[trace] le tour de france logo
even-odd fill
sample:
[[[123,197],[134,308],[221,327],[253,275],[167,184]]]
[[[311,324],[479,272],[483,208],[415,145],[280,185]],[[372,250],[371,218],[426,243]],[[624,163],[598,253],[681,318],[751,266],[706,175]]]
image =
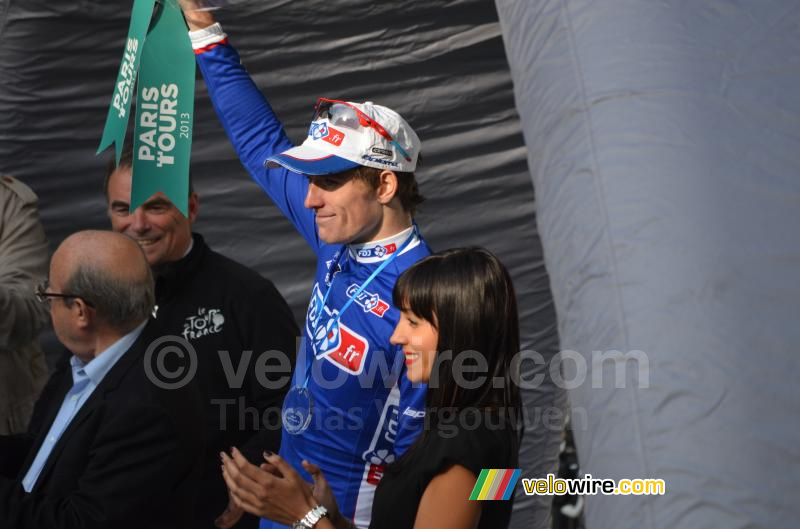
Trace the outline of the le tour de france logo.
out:
[[[182,334],[185,340],[194,340],[212,334],[220,333],[225,322],[225,317],[219,309],[207,309],[202,307],[197,310],[197,315],[192,315],[187,317],[184,323],[184,328]]]

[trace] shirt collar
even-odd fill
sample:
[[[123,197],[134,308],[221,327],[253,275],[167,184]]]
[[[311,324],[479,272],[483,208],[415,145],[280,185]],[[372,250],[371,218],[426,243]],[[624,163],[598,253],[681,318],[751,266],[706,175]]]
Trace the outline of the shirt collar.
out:
[[[155,272],[156,276],[156,304],[162,306],[173,299],[185,286],[193,280],[196,270],[204,259],[208,249],[201,234],[193,233],[192,243],[187,254],[177,261],[161,265]]]
[[[72,366],[74,382],[77,382],[76,377],[76,372],[80,370],[84,370],[85,376],[89,377],[94,384],[98,385],[117,362],[132,345],[140,335],[146,324],[147,319],[133,330],[115,342],[110,346],[99,354],[89,362],[85,363],[75,356],[71,357],[70,362]]]
[[[360,263],[376,263],[390,258],[392,254],[398,250],[413,231],[413,238],[403,251],[402,254],[411,249],[419,244],[419,239],[415,231],[413,226],[412,226],[392,236],[379,240],[361,244],[352,244],[348,245],[349,256]]]
[[[187,248],[185,252],[182,257],[183,258],[184,258],[189,255],[194,246],[194,237],[193,237],[191,238],[190,239],[190,243]]]

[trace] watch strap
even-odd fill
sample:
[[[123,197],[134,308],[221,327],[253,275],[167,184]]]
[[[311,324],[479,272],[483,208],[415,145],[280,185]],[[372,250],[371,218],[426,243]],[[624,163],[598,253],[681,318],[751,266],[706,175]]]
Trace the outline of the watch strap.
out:
[[[326,508],[320,505],[315,507],[308,512],[304,517],[293,524],[293,529],[313,529],[322,518],[328,516],[328,512]]]

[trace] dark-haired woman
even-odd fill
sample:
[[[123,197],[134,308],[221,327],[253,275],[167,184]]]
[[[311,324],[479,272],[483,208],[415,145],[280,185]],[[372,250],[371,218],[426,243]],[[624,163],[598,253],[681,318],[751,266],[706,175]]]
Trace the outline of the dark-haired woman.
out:
[[[482,469],[509,469],[516,468],[521,417],[519,393],[511,375],[513,358],[519,350],[518,318],[514,290],[509,274],[495,256],[482,248],[451,249],[425,258],[405,271],[393,289],[394,304],[401,309],[401,316],[391,342],[404,348],[407,377],[413,382],[428,383],[426,403],[426,429],[411,448],[397,461],[389,466],[375,492],[370,528],[377,529],[473,529],[502,529],[508,525],[512,501],[472,501],[468,500]],[[327,529],[352,527],[352,522],[340,516],[326,480],[316,465],[303,461],[303,466],[314,480],[313,488],[277,455],[265,454],[266,463],[258,467],[248,463],[236,449],[231,456],[222,453],[223,473],[235,503],[248,512],[289,525]]]

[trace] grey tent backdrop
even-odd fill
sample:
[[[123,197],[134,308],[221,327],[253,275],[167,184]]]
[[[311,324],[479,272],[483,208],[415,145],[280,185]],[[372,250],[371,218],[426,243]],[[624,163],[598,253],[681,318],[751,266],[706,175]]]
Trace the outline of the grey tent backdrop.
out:
[[[572,407],[587,411],[588,428],[575,430],[582,470],[597,478],[660,478],[666,481],[666,496],[587,496],[586,518],[589,529],[797,527],[800,510],[800,396],[798,351],[800,347],[800,4],[795,0],[660,0],[547,0],[527,1],[497,0],[537,197],[539,227],[556,304],[562,349],[575,351],[563,365]],[[602,363],[597,353],[619,350]]]
[[[519,294],[524,349],[537,350],[546,362],[525,361],[522,379],[532,381],[539,372],[546,373],[558,346],[554,307],[537,232],[534,197],[496,11],[492,2],[439,0],[393,2],[296,0],[232,2],[218,14],[258,85],[267,94],[295,141],[303,139],[317,96],[374,101],[398,109],[413,125],[424,142],[424,164],[419,173],[422,191],[428,198],[417,220],[434,249],[478,244],[495,251],[510,269]],[[124,42],[132,0],[0,0],[0,169],[23,179],[39,194],[42,218],[52,246],[77,229],[108,227],[101,184],[108,153],[95,157]],[[198,81],[192,170],[202,203],[197,228],[216,249],[251,266],[274,281],[290,303],[299,322],[304,316],[313,274],[313,256],[304,243],[241,168],[211,108],[204,85]],[[548,378],[524,392],[529,414],[521,458],[522,476],[543,476],[555,470],[563,420],[564,395]],[[548,527],[549,498],[521,496],[519,486],[513,526],[520,529]]]

